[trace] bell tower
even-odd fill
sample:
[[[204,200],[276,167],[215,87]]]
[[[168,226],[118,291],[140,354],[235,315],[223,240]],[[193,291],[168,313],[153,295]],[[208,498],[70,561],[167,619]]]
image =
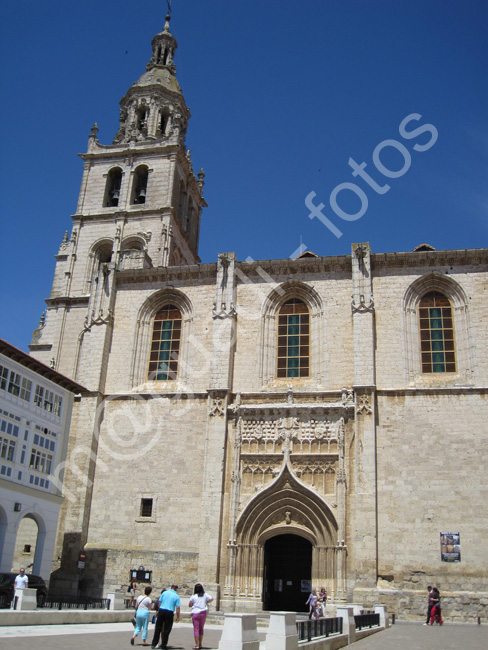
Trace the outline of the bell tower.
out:
[[[34,333],[30,348],[34,355],[70,377],[79,377],[91,390],[103,390],[103,365],[93,364],[89,359],[104,359],[107,353],[113,322],[117,273],[121,271],[197,264],[199,260],[198,247],[201,212],[206,203],[203,197],[204,176],[203,169],[195,176],[189,150],[184,146],[190,113],[177,80],[174,60],[177,43],[170,31],[170,15],[167,14],[163,30],[152,39],[152,53],[144,73],[129,89],[120,102],[119,128],[111,145],[99,142],[97,123],[92,127],[86,153],[80,155],[84,163],[80,194],[70,237],[66,232],[57,254],[54,280],[45,315]]]

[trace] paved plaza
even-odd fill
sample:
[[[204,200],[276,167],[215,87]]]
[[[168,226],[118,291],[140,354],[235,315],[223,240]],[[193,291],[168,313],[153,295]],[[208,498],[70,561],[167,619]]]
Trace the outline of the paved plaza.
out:
[[[130,647],[130,639],[133,629],[130,623],[112,623],[106,624],[57,625],[41,626],[13,626],[0,628],[0,650],[75,650],[117,650]],[[352,650],[488,650],[488,628],[484,626],[461,624],[455,625],[446,624],[442,627],[428,627],[418,623],[406,623],[399,622],[389,629],[366,638],[348,647]],[[194,643],[192,626],[188,624],[175,624],[170,637],[169,647],[173,650],[190,650]],[[205,629],[204,647],[209,650],[217,649],[223,627],[209,624]],[[259,640],[265,640],[265,631],[259,630]],[[149,645],[152,638],[153,627],[151,624],[148,639]],[[136,647],[144,648],[140,639],[136,639]]]

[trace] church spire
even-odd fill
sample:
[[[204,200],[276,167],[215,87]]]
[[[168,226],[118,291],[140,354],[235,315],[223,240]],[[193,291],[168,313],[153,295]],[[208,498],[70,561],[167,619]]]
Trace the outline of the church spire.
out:
[[[114,145],[134,141],[163,141],[168,144],[184,145],[187,125],[190,114],[183,97],[182,92],[175,75],[174,53],[177,47],[177,41],[171,33],[169,24],[171,16],[168,11],[163,29],[152,40],[152,55],[144,73],[131,87],[120,103],[121,108],[119,129],[114,139]]]
[[[170,13],[168,12],[165,17],[165,24],[162,32],[158,33],[152,40],[152,56],[150,62],[146,65],[146,70],[150,70],[154,68],[165,68],[170,70],[173,74],[176,72],[176,68],[174,64],[174,54],[177,47],[177,43],[170,31],[169,24],[171,17]]]

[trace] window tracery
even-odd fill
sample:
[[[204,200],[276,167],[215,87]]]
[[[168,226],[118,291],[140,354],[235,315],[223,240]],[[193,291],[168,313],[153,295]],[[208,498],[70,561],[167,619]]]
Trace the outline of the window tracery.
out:
[[[181,339],[181,330],[182,320],[180,311],[174,304],[168,304],[157,312],[154,319],[152,340],[148,372],[148,379],[159,381],[175,380],[177,376],[179,355]]]
[[[410,285],[404,295],[403,303],[405,342],[405,359],[407,376],[410,383],[416,383],[435,376],[436,380],[453,381],[464,383],[473,381],[473,370],[468,308],[469,300],[461,284],[450,276],[437,273],[433,273],[421,277]],[[441,312],[434,311],[440,308],[434,304],[435,300],[442,301]],[[434,341],[443,343],[433,346]],[[446,370],[441,370],[443,363]]]
[[[454,334],[452,312],[450,301],[442,294],[436,291],[431,291],[423,296],[419,304],[419,323],[421,354],[421,367],[423,373],[456,372]]]
[[[325,317],[322,299],[312,287],[297,281],[290,281],[273,289],[264,301],[261,316],[260,376],[263,384],[268,385],[278,381],[313,380],[319,384],[323,382],[325,353],[322,346],[325,339]]]

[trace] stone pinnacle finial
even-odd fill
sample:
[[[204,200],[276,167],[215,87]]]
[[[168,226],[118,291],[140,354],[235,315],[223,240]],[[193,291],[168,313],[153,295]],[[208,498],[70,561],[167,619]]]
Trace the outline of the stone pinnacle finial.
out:
[[[167,5],[168,9],[167,13],[165,17],[165,23],[163,31],[168,32],[169,32],[169,22],[171,18],[171,0],[167,0]]]

